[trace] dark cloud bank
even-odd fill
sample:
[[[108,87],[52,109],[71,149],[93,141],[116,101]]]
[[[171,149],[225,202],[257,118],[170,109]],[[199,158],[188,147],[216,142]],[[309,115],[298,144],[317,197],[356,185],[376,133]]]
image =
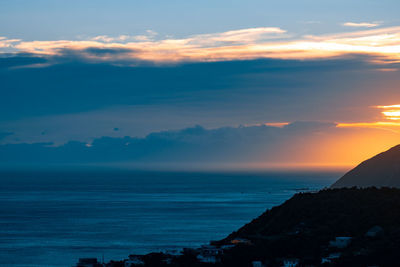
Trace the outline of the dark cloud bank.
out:
[[[302,61],[296,60],[274,60],[270,59],[203,63],[188,62],[177,64],[154,65],[147,62],[91,62],[79,53],[65,51],[63,55],[55,57],[39,57],[31,55],[0,56],[0,78],[2,82],[0,102],[0,123],[65,114],[75,114],[114,107],[149,106],[157,110],[162,105],[179,107],[183,114],[193,106],[204,110],[211,121],[214,117],[213,109],[226,114],[240,114],[241,121],[233,121],[231,125],[256,121],[265,122],[272,118],[276,121],[314,119],[333,121],[332,114],[337,118],[340,111],[345,119],[352,119],[353,104],[366,107],[383,103],[400,95],[397,85],[399,81],[398,71],[382,72],[378,68],[389,67],[370,63],[369,58],[358,56],[325,60]],[[282,128],[261,126],[206,129],[199,126],[176,131],[165,131],[153,133],[143,138],[128,137],[120,138],[104,137],[95,139],[89,144],[79,141],[70,141],[57,147],[52,142],[29,144],[25,143],[13,144],[5,142],[0,147],[1,166],[22,165],[109,163],[184,163],[203,162],[207,163],[264,162],[297,162],[304,160],[297,150],[307,151],[307,142],[339,137],[350,130],[336,128],[332,123],[293,123]],[[106,54],[121,53],[126,51],[104,51],[87,49],[84,53]],[[16,132],[0,125],[0,132]],[[143,120],[152,122],[154,118],[144,115]],[[12,140],[3,134],[0,138]],[[192,125],[197,123],[188,117]],[[74,125],[78,130],[83,125]],[[386,87],[379,87],[381,82]]]
[[[360,83],[367,84],[369,80],[379,80],[375,69],[379,66],[368,63],[366,57],[356,56],[326,60],[311,60],[307,61],[267,59],[202,63],[188,62],[173,64],[156,65],[148,62],[136,62],[120,60],[110,61],[90,61],[85,54],[122,54],[126,52],[112,49],[104,50],[93,48],[82,51],[65,51],[59,56],[42,57],[26,54],[4,56],[0,57],[0,78],[2,82],[0,104],[0,121],[21,119],[31,117],[82,112],[117,106],[172,104],[177,103],[187,105],[200,102],[207,105],[214,103],[235,103],[240,104],[242,100],[250,101],[255,104],[265,103],[269,106],[295,104],[301,99],[304,105],[311,104],[317,100],[324,105],[330,99],[337,99],[339,96],[361,90]]]
[[[76,141],[72,141],[60,146],[55,146],[51,143],[19,144],[8,144],[0,146],[0,161],[4,164],[65,164],[125,162],[142,163],[155,163],[202,162],[211,163],[217,161],[221,163],[226,162],[248,162],[265,158],[279,158],[277,152],[282,145],[296,136],[312,135],[319,131],[324,131],[334,128],[335,124],[306,122],[300,122],[291,124],[282,128],[266,126],[230,127],[215,129],[208,129],[198,126],[177,131],[169,131],[153,133],[143,138],[134,138],[130,137],[118,138],[105,137],[96,139],[90,144]]]
[[[73,165],[98,164],[123,164],[134,167],[147,166],[153,167],[166,166],[181,168],[194,164],[206,166],[214,166],[218,164],[240,164],[256,162],[279,162],[283,163],[298,162],[306,162],[310,156],[319,161],[330,158],[329,149],[340,149],[341,145],[351,150],[353,145],[358,146],[356,138],[350,142],[355,134],[370,133],[380,134],[380,138],[397,141],[399,136],[393,132],[374,129],[361,129],[357,130],[338,128],[333,123],[305,122],[296,122],[281,128],[262,125],[256,126],[227,127],[215,129],[206,129],[200,126],[174,131],[168,131],[153,133],[143,138],[134,138],[130,137],[118,138],[105,137],[96,139],[91,144],[75,141],[71,141],[63,145],[55,146],[51,143],[17,144],[0,145],[0,167],[25,166]],[[311,155],[320,149],[325,149],[325,154]],[[339,141],[341,137],[345,141],[342,145]],[[365,143],[371,140],[358,140]],[[343,153],[343,159],[347,156]]]

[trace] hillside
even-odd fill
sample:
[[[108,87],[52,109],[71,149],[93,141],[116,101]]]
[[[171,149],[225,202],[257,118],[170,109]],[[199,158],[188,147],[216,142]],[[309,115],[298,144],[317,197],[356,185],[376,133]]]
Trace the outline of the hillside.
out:
[[[360,189],[353,188],[349,189],[335,189],[323,190],[317,193],[299,193],[281,205],[268,210],[260,216],[222,240],[222,244],[228,244],[235,240],[249,240],[252,245],[236,247],[224,256],[224,266],[245,266],[249,259],[267,262],[272,266],[279,266],[279,259],[286,258],[295,258],[300,260],[300,265],[305,264],[320,265],[322,258],[327,257],[333,253],[340,253],[340,257],[334,260],[335,265],[344,266],[350,264],[354,266],[363,266],[367,263],[383,266],[390,266],[397,257],[397,252],[400,248],[400,189],[388,188],[374,188]],[[348,247],[341,249],[333,248],[328,245],[337,237],[347,237],[352,239]],[[366,233],[375,227],[380,229],[380,235],[372,238]]]
[[[266,211],[257,218],[250,222],[220,241],[212,241],[209,246],[197,249],[186,249],[182,255],[148,254],[139,258],[144,266],[173,266],[177,267],[224,266],[234,267],[259,266],[397,266],[400,247],[400,144],[364,162],[342,177],[328,189],[317,192],[308,192],[298,193],[281,205]],[[122,266],[127,263],[121,261],[118,265],[114,263],[108,266]],[[140,266],[134,264],[130,266]]]
[[[164,266],[177,267],[200,267],[213,266],[226,267],[279,266],[320,266],[397,266],[400,247],[400,189],[394,188],[343,188],[322,190],[316,193],[298,193],[281,205],[268,210],[258,217],[221,241],[212,241],[210,245],[197,249],[184,249],[182,255],[173,255],[161,253],[152,253],[145,255],[134,255],[130,256],[131,261],[110,262],[107,266],[111,267],[130,266],[160,267]]]
[[[332,188],[353,187],[353,186],[360,187],[369,187],[373,186],[378,187],[395,187],[400,188],[400,145],[398,145],[385,152],[379,154],[365,161],[347,173],[330,187]]]

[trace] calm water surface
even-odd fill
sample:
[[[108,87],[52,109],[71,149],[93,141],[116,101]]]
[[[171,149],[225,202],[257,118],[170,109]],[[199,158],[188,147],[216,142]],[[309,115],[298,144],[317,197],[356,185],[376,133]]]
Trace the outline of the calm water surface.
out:
[[[196,247],[213,240],[221,239],[273,206],[280,204],[299,191],[320,189],[329,185],[343,173],[186,173],[114,172],[109,171],[103,172],[86,171],[76,172],[4,172],[0,173],[0,266],[72,266],[81,257],[93,257],[118,260],[126,258],[130,254],[148,253],[154,251],[179,250],[184,247]]]

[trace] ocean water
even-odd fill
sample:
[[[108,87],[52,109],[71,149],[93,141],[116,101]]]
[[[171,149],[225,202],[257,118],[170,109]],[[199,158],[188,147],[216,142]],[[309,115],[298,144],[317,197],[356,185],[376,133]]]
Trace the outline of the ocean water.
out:
[[[138,254],[156,251],[178,251],[184,247],[196,247],[214,240],[221,239],[259,215],[267,209],[280,204],[299,191],[317,190],[332,184],[342,173],[328,172],[324,173],[310,172],[230,173],[195,173],[107,171],[72,171],[24,172],[0,172],[0,266],[72,266],[82,257],[96,257],[100,260],[104,256],[105,261],[125,259],[130,254]]]

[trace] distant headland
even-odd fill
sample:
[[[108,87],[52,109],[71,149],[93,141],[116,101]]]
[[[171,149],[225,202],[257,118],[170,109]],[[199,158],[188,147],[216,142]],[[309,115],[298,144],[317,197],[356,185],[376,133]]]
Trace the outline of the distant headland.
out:
[[[398,145],[385,152],[379,154],[363,162],[347,173],[330,187],[332,188],[355,187],[393,187],[400,188],[400,145]]]

